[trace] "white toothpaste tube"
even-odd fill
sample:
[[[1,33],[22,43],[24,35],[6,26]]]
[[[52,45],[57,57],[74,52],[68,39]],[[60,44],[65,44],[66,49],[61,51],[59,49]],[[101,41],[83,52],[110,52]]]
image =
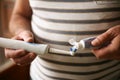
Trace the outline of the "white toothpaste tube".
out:
[[[94,37],[89,37],[91,38],[86,38],[81,40],[78,42],[76,42],[76,41],[72,39],[68,42],[72,45],[74,46],[70,48],[70,51],[71,55],[74,55],[76,51],[77,53],[77,50],[84,50],[88,49],[99,48],[97,47],[92,46],[91,41],[92,41],[96,38]]]

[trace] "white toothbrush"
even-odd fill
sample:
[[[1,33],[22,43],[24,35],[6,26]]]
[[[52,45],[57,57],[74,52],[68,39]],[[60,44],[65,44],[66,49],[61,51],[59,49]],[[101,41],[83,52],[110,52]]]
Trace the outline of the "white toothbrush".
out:
[[[69,51],[61,50],[53,48],[51,48],[46,44],[42,44],[30,43],[18,40],[9,39],[7,38],[2,38],[1,36],[0,41],[0,47],[5,48],[18,49],[25,49],[27,51],[37,53],[35,54],[40,55],[45,54],[49,52],[60,54],[66,54],[70,55],[70,52]]]

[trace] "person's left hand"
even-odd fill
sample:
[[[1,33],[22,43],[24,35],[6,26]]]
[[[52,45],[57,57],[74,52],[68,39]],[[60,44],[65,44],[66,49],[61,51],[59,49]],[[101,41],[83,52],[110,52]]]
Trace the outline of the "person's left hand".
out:
[[[108,42],[109,42],[111,43],[106,46],[99,49],[93,49],[92,51],[97,58],[99,59],[103,58],[101,59],[113,59],[120,60],[120,25],[118,25],[116,26],[111,28],[104,33],[100,35],[94,40],[92,41],[92,45],[95,46],[100,46],[106,44]]]

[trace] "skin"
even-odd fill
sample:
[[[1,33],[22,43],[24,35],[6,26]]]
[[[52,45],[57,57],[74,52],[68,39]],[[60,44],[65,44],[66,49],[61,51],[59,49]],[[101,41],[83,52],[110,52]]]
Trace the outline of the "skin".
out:
[[[10,23],[9,29],[12,34],[13,34],[13,38],[12,39],[20,40],[28,42],[34,42],[34,37],[31,31],[31,24],[30,26],[32,12],[31,8],[30,8],[28,0],[16,0],[15,9],[14,7],[13,13],[11,18]],[[93,50],[92,50],[95,55],[98,59],[104,58],[105,59],[120,59],[120,25],[116,25],[118,26],[115,26],[109,29],[109,30],[102,34],[97,37],[92,43],[93,46],[100,46],[108,41],[110,41],[110,44],[109,45],[99,49]],[[11,59],[15,64],[20,65],[25,65],[29,64],[35,59],[36,55],[34,53],[25,51],[26,50],[21,49],[17,50],[9,49],[5,49],[5,55],[6,57]]]
[[[93,41],[92,40],[92,45],[95,46],[100,46],[108,42],[108,41],[111,43],[106,46],[99,49],[96,49],[92,50],[92,51],[98,59],[113,59],[120,60],[120,25],[116,25],[118,26],[115,26],[111,28],[104,33],[100,35]]]
[[[34,42],[34,37],[31,31],[31,22],[30,24],[31,19],[32,11],[29,5],[29,4],[28,0],[16,0],[15,7],[13,11],[12,17],[11,17],[9,29],[13,36],[12,40],[13,39],[20,40],[27,42]],[[36,56],[34,53],[25,51],[26,50],[21,49],[17,50],[9,49],[5,49],[5,55],[6,57],[11,59],[15,64],[20,65],[25,65],[29,64],[33,61]]]

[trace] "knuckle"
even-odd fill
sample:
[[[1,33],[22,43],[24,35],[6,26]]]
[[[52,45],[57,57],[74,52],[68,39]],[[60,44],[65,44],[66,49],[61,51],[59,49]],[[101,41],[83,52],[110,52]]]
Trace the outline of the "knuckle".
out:
[[[12,60],[17,64],[22,62],[21,61],[19,58],[18,58],[16,58]]]
[[[97,39],[97,43],[100,44],[102,43],[102,41],[101,37],[98,36]]]
[[[17,51],[16,52],[16,57],[20,57],[25,55],[26,53],[26,51],[22,49]]]
[[[33,60],[36,56],[36,54],[32,53],[30,55],[31,60],[32,58]]]

